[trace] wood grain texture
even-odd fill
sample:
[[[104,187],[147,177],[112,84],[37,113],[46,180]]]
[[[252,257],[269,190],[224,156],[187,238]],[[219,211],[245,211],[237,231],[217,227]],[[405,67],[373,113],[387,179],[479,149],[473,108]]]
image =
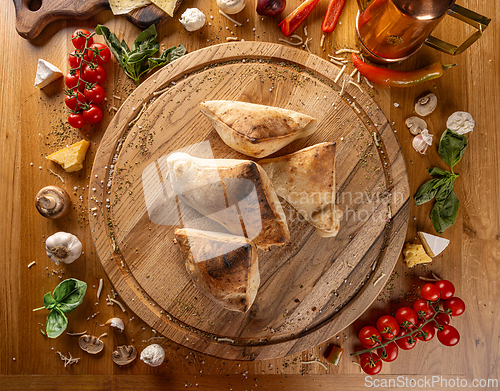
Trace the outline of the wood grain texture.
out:
[[[500,12],[495,3],[476,0],[461,0],[459,4],[491,18],[492,22],[481,39],[462,55],[453,57],[425,48],[403,64],[391,66],[396,69],[416,69],[437,61],[458,64],[441,78],[409,89],[371,88],[361,83],[389,120],[401,145],[408,170],[411,196],[428,177],[426,169],[435,166],[444,167],[434,144],[423,157],[411,148],[412,137],[404,126],[404,120],[413,114],[414,99],[423,92],[432,91],[438,95],[439,107],[426,120],[435,139],[439,139],[449,115],[458,110],[468,111],[474,116],[476,126],[462,161],[455,169],[460,175],[454,186],[461,203],[458,221],[443,236],[451,240],[450,246],[428,266],[407,270],[400,257],[386,287],[363,315],[346,329],[318,346],[278,359],[248,362],[217,359],[165,339],[149,340],[156,334],[127,307],[124,314],[117,306],[106,306],[104,299],[112,287],[96,255],[87,221],[92,201],[87,199],[91,168],[103,133],[113,116],[112,106],[119,107],[135,86],[127,81],[116,62],[108,66],[107,101],[103,123],[80,132],[62,128],[59,123],[68,117],[62,102],[64,95],[60,80],[41,92],[33,87],[37,58],[43,58],[67,72],[66,57],[73,49],[68,39],[75,28],[93,29],[98,23],[107,25],[119,37],[131,42],[140,31],[134,25],[106,10],[86,21],[57,21],[46,27],[37,39],[29,43],[15,32],[15,10],[11,1],[1,10],[0,39],[0,74],[2,78],[0,97],[0,277],[2,337],[0,341],[0,368],[2,387],[6,389],[69,389],[82,388],[125,389],[129,383],[137,389],[158,389],[163,386],[176,390],[188,388],[234,390],[266,389],[273,390],[334,389],[359,390],[364,388],[364,377],[346,354],[338,367],[300,363],[318,358],[324,363],[323,354],[329,344],[341,345],[348,354],[358,349],[357,334],[363,326],[374,323],[378,316],[392,312],[412,299],[422,284],[418,276],[430,276],[430,270],[453,281],[467,306],[465,314],[452,321],[463,336],[458,346],[446,349],[435,340],[404,353],[396,362],[384,366],[378,378],[438,376],[466,379],[499,379],[498,360],[499,344],[498,285],[500,257],[500,220],[498,167],[500,142],[495,124],[500,122],[500,56],[498,45]],[[219,15],[214,1],[189,0],[180,7],[179,14],[188,7],[199,7],[212,21],[201,32],[185,33],[177,21],[167,22],[159,28],[159,38],[166,47],[183,42],[190,52],[222,42],[231,34],[247,41],[280,43],[281,33],[276,26],[280,18],[259,18],[255,12],[255,1],[250,1],[243,12],[234,17],[246,26],[240,29]],[[52,269],[62,276],[83,279],[90,285],[83,306],[69,315],[69,331],[108,332],[104,352],[94,358],[79,351],[75,338],[64,335],[54,340],[45,339],[40,332],[47,313],[30,311],[41,305],[43,296],[61,281]],[[332,35],[326,37],[324,51],[319,47],[321,21],[327,4],[321,1],[307,20],[310,50],[324,59],[337,48],[356,45],[354,26],[356,3],[349,1],[346,5],[338,27]],[[66,219],[53,222],[41,218],[32,206],[35,194],[40,188],[50,184],[59,185],[69,191],[74,206]],[[72,265],[55,268],[44,253],[44,238],[61,229],[77,235],[84,244],[84,255]],[[153,340],[161,343],[167,354],[166,364],[153,370],[140,361],[121,369],[112,363],[110,353],[115,346],[133,343],[140,351]],[[43,158],[64,145],[83,139],[92,142],[84,170],[70,175]],[[416,207],[411,202],[409,228],[404,240],[417,242],[417,230],[434,233],[428,216],[432,205]],[[445,19],[434,34],[456,43],[471,33],[462,25]],[[123,334],[98,326],[114,315],[124,318],[126,328]],[[81,358],[79,363],[65,369],[55,350]],[[104,295],[97,306],[95,294],[100,278],[104,279]],[[285,13],[292,11],[301,1],[288,1]],[[431,389],[442,390],[453,389],[439,384]],[[49,169],[63,177],[63,184]],[[27,269],[34,259],[37,265]],[[178,305],[178,311],[190,310]]]

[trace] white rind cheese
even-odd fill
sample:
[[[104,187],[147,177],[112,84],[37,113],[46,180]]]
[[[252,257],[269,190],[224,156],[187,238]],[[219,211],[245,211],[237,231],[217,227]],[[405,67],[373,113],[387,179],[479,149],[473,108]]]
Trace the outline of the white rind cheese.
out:
[[[35,81],[35,87],[39,88],[43,88],[54,81],[63,76],[61,70],[50,63],[42,59],[39,59],[37,69]]]
[[[109,4],[112,12],[115,15],[119,15],[126,14],[134,10],[145,6],[151,4],[151,0],[109,0]]]
[[[423,232],[418,232],[418,235],[426,251],[430,257],[435,257],[441,253],[450,244],[450,240]]]

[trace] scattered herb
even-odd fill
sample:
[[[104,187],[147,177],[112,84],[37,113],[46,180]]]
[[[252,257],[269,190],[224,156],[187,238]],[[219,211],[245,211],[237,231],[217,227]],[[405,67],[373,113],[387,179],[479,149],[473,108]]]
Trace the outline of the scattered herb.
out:
[[[149,72],[153,69],[169,63],[181,57],[187,53],[186,49],[182,43],[177,46],[173,46],[163,52],[157,57],[151,57],[159,51],[159,44],[156,40],[157,36],[155,25],[153,24],[137,36],[131,48],[130,49],[124,40],[120,42],[114,33],[112,33],[106,26],[98,25],[95,30],[96,33],[103,36],[111,51],[127,75],[139,85],[141,76]]]
[[[68,323],[68,320],[65,313],[69,313],[76,309],[82,302],[87,288],[87,283],[71,278],[63,281],[54,289],[53,294],[49,292],[44,295],[44,306],[33,310],[33,311],[37,311],[45,308],[51,311],[47,317],[46,326],[47,337],[51,338],[55,338],[62,334],[66,328]]]
[[[467,140],[465,136],[457,134],[448,129],[442,135],[439,145],[438,153],[443,160],[450,168],[451,172],[437,167],[428,170],[430,175],[437,178],[432,179],[422,185],[418,190],[414,197],[415,205],[421,205],[435,199],[436,203],[430,213],[430,217],[436,231],[441,234],[455,222],[459,208],[459,201],[453,190],[455,179],[460,176],[454,173],[453,168],[462,158],[464,152],[467,145]]]

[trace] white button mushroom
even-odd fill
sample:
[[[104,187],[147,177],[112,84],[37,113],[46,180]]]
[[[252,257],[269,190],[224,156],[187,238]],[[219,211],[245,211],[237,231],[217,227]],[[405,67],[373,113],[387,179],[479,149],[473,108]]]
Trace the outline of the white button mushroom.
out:
[[[40,214],[45,217],[51,219],[57,219],[69,213],[71,201],[69,196],[65,190],[56,186],[48,186],[41,189],[36,196],[35,205]]]
[[[141,352],[140,359],[144,362],[152,367],[160,366],[163,362],[165,357],[165,353],[163,348],[157,344],[152,344],[148,346]]]
[[[217,4],[221,11],[222,11],[227,14],[234,14],[238,13],[243,10],[246,5],[246,0],[217,0]]]
[[[405,123],[409,130],[411,134],[415,136],[419,134],[425,129],[427,129],[427,123],[422,119],[418,117],[414,116],[409,118],[408,118]]]
[[[437,98],[435,94],[431,93],[430,93],[418,99],[415,105],[415,112],[419,115],[423,117],[424,117],[430,114],[434,111],[437,106]]]
[[[82,244],[77,237],[69,233],[63,232],[58,232],[46,239],[46,252],[48,257],[57,265],[61,262],[68,264],[73,262],[80,257],[82,250]]]
[[[473,130],[475,125],[475,121],[469,113],[461,111],[457,111],[450,116],[447,121],[447,128],[456,134],[463,135]]]
[[[115,351],[113,351],[112,355],[112,359],[114,363],[120,366],[128,365],[135,360],[137,356],[137,352],[136,348],[132,345],[122,345],[117,347]]]
[[[196,8],[188,8],[181,16],[180,22],[182,23],[186,30],[191,32],[202,28],[205,24],[205,17],[204,13],[200,10]]]

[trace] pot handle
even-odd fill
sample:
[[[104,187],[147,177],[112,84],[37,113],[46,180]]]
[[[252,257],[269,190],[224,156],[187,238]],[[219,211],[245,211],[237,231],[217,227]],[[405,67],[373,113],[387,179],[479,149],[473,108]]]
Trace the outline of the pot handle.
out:
[[[491,19],[485,17],[461,6],[454,4],[448,12],[449,15],[476,28],[477,31],[472,34],[468,39],[458,46],[446,42],[433,36],[429,36],[424,43],[432,48],[451,55],[458,55],[464,51],[482,36],[483,32],[491,21]]]

